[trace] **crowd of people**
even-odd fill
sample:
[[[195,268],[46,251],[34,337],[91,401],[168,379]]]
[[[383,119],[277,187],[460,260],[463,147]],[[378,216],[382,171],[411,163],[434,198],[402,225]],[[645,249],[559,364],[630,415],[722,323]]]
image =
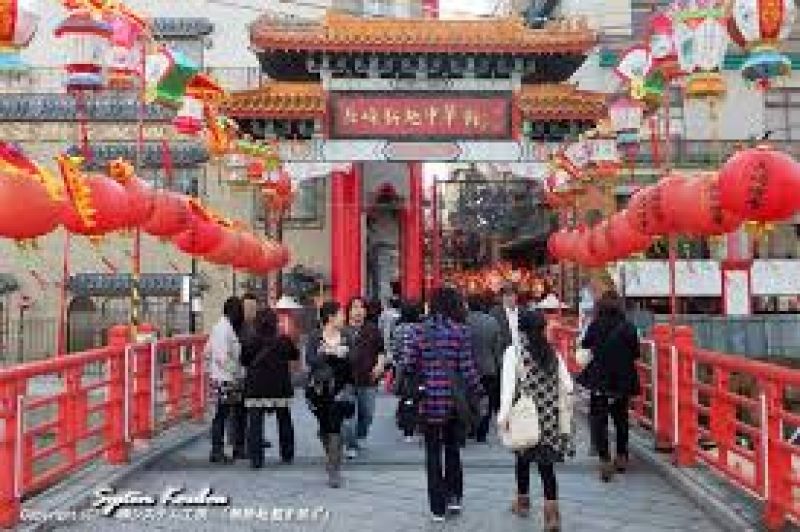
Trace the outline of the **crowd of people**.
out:
[[[407,442],[424,441],[429,509],[434,523],[461,513],[464,483],[460,449],[470,440],[487,443],[494,417],[497,435],[515,454],[516,494],[509,509],[520,518],[530,515],[530,468],[536,465],[543,490],[543,519],[545,531],[561,529],[555,465],[574,456],[573,379],[548,339],[548,319],[542,312],[520,305],[513,285],[506,285],[497,302],[472,295],[467,302],[455,287],[438,288],[428,302],[391,300],[385,309],[357,296],[345,306],[330,300],[319,307],[319,325],[304,341],[304,358],[293,340],[279,332],[275,311],[260,308],[252,294],[226,300],[222,317],[211,332],[208,347],[211,381],[217,404],[211,431],[211,462],[225,463],[248,458],[253,469],[265,466],[264,418],[269,413],[277,417],[279,456],[284,463],[293,462],[295,441],[291,410],[296,375],[302,374],[306,404],[318,422],[318,435],[324,450],[328,484],[334,489],[343,485],[342,461],[358,457],[365,446],[374,415],[379,383],[389,375],[397,399],[396,424]],[[636,329],[626,318],[620,298],[609,290],[595,303],[590,322],[582,332],[581,346],[591,354],[576,381],[590,393],[590,430],[593,452],[599,456],[599,479],[607,483],[628,467],[628,403],[640,389],[634,363],[640,352]],[[608,417],[615,424],[616,448],[612,459],[608,438]],[[226,430],[233,454],[225,455]]]

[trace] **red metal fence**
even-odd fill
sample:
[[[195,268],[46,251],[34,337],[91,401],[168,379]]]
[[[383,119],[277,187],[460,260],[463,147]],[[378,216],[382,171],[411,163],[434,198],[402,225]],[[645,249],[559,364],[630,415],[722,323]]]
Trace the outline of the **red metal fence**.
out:
[[[114,346],[22,365],[0,371],[0,527],[10,527],[18,523],[21,499],[52,485],[100,456],[114,465],[128,462],[130,445],[134,439],[147,439],[184,419],[201,419],[205,410],[205,373],[203,357],[204,336],[183,336],[142,345]]]
[[[685,467],[701,463],[764,502],[764,523],[769,530],[778,530],[789,520],[800,521],[800,442],[796,441],[800,435],[800,405],[793,403],[800,394],[800,370],[750,360],[741,356],[706,351],[695,347],[691,328],[659,325],[654,328],[652,337],[642,342],[642,359],[637,364],[644,392],[632,403],[632,416],[643,427],[652,432],[655,448],[671,451],[675,467]],[[552,329],[553,339],[571,371],[579,371],[575,356],[576,329],[555,324]]]

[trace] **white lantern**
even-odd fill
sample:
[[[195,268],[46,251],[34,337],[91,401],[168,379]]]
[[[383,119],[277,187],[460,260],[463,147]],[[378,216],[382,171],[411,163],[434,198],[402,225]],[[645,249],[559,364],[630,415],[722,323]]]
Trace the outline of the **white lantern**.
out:
[[[612,127],[616,133],[618,143],[627,144],[638,142],[639,138],[639,130],[643,121],[644,115],[644,109],[642,104],[629,98],[621,98],[613,102],[609,107],[609,115]]]
[[[721,97],[725,91],[725,81],[720,72],[723,64],[728,44],[727,30],[725,26],[724,10],[713,2],[707,9],[701,9],[691,3],[685,6],[676,6],[674,16],[676,18],[675,33],[678,44],[678,58],[682,71],[688,74],[685,85],[685,93],[688,98],[707,97]]]
[[[87,11],[78,11],[73,13],[55,29],[55,36],[63,42],[69,56],[65,66],[67,73],[66,86],[68,90],[94,90],[102,88],[105,83],[104,69],[112,31],[111,25],[105,21],[95,20]]]
[[[0,71],[15,71],[27,68],[19,57],[19,50],[27,46],[34,36],[41,16],[38,0],[8,0],[0,3]]]
[[[108,68],[108,83],[111,88],[128,89],[135,87],[137,80],[143,76],[142,56],[143,52],[140,39],[147,25],[143,19],[126,10],[115,14],[110,22],[113,32],[111,39],[111,46],[107,62]]]
[[[204,106],[202,102],[190,96],[184,97],[182,105],[173,121],[173,125],[179,133],[187,135],[197,135],[202,131],[204,122]]]

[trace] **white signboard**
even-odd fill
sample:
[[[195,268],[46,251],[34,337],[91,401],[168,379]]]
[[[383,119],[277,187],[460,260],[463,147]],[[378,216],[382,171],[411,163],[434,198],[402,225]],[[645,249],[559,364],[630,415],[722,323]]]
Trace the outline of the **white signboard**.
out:
[[[757,260],[753,262],[751,273],[752,277],[752,292],[754,296],[771,295],[795,296],[800,294],[800,261],[790,260]]]
[[[749,287],[748,272],[740,270],[730,270],[724,272],[725,278],[725,303],[724,307],[727,315],[732,316],[745,316],[751,314],[750,293]]]
[[[667,261],[652,261],[632,261],[620,263],[611,267],[610,273],[618,286],[622,286],[622,278],[625,278],[625,292],[628,297],[669,297],[669,265]],[[720,268],[717,261],[677,261],[676,266],[676,295],[681,296],[712,297],[720,297],[722,292],[721,285]]]

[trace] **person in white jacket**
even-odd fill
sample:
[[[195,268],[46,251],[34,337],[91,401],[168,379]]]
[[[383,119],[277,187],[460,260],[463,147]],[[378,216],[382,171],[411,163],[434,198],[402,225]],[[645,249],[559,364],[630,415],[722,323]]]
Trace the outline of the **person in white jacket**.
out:
[[[242,301],[236,297],[230,297],[224,302],[223,315],[213,328],[210,334],[208,346],[210,357],[210,371],[211,387],[216,392],[217,402],[215,415],[212,421],[211,433],[212,447],[210,457],[210,462],[230,463],[231,459],[224,454],[224,435],[226,423],[229,416],[234,416],[233,439],[234,443],[233,458],[245,458],[243,415],[235,409],[244,409],[241,399],[241,387],[244,376],[244,370],[240,363],[241,347],[238,332],[244,321],[244,313]]]
[[[531,448],[515,451],[516,459],[515,471],[517,486],[517,495],[511,506],[512,512],[521,517],[528,517],[530,509],[530,466],[533,461],[537,464],[544,491],[544,522],[546,531],[560,531],[560,521],[557,486],[554,464],[564,461],[567,456],[574,456],[572,405],[573,384],[565,365],[546,339],[546,319],[541,312],[527,310],[520,313],[519,322],[521,345],[508,347],[504,355],[501,382],[501,392],[498,424],[501,435],[509,431],[513,403],[523,394],[533,399],[539,423],[539,441]]]

